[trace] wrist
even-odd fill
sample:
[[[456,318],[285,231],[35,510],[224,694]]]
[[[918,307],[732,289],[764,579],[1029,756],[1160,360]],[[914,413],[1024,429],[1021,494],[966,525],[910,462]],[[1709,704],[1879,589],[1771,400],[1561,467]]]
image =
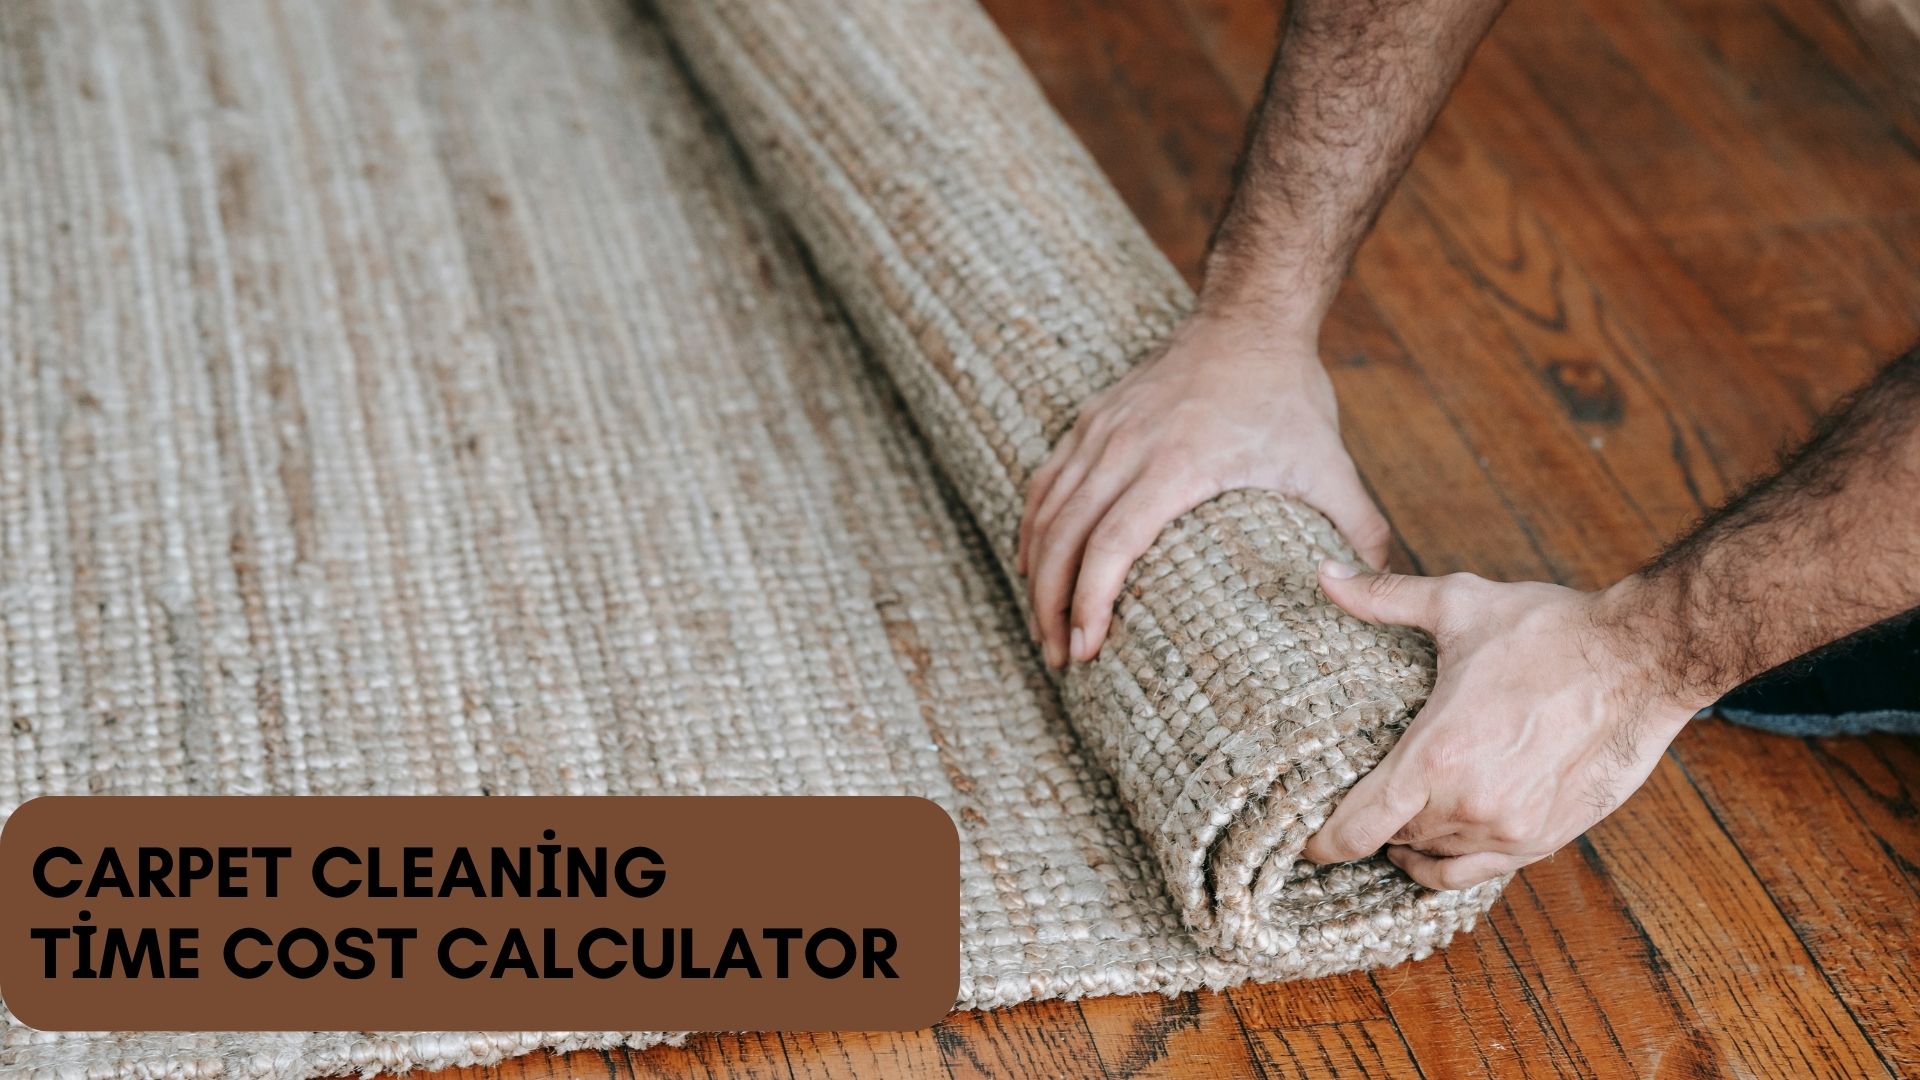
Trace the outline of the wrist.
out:
[[[1214,356],[1258,356],[1264,361],[1290,366],[1318,368],[1320,320],[1317,315],[1276,309],[1206,302],[1202,299],[1174,334],[1173,344],[1204,343],[1203,353]]]
[[[1287,260],[1273,259],[1256,267],[1216,251],[1207,260],[1203,281],[1196,300],[1195,313],[1201,317],[1259,327],[1267,336],[1316,345],[1320,330],[1338,284]]]
[[[1733,687],[1716,667],[1699,662],[1699,638],[1685,581],[1679,578],[1636,573],[1593,595],[1592,620],[1610,650],[1625,664],[1629,678],[1644,686],[1652,704],[1690,715],[1712,704]]]

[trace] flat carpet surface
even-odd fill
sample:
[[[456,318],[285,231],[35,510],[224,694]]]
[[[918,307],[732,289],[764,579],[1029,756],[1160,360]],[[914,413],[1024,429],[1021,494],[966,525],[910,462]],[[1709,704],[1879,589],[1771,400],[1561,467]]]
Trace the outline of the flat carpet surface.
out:
[[[952,284],[988,280],[1003,257],[956,232],[838,289],[861,247],[885,241],[897,204],[837,236],[801,223],[807,255],[777,207],[808,195],[762,193],[741,160],[765,162],[768,98],[737,80],[743,70],[791,79],[809,41],[883,40],[900,31],[877,2],[846,28],[795,26],[785,58],[739,41],[743,7],[670,10],[680,46],[648,14],[611,0],[483,6],[447,2],[74,4],[26,0],[0,13],[0,814],[39,794],[917,794],[939,802],[962,831],[962,1008],[1095,993],[1166,991],[1393,962],[1441,944],[1494,897],[1427,894],[1374,865],[1315,875],[1294,865],[1304,819],[1382,751],[1423,685],[1420,646],[1335,620],[1305,599],[1301,561],[1333,544],[1323,522],[1244,496],[1205,507],[1163,538],[1159,578],[1134,581],[1121,648],[1059,689],[1043,673],[1001,567],[1009,498],[1084,397],[1135,360],[1185,296],[1104,186],[1085,215],[1049,219],[1047,177],[1092,169],[1048,114],[1041,129],[1028,209],[1065,232],[1025,240],[986,205],[956,215],[1010,245],[1135,253],[1103,268],[1107,306],[1040,306],[1021,332],[1048,338],[1061,315],[1099,319],[1100,350],[1034,370],[1051,390],[998,414],[967,353],[918,335],[884,289],[933,264],[961,268],[930,287],[962,339],[994,298]],[[4,1020],[0,1071],[82,1075],[308,1075],[490,1061],[529,1049],[657,1042],[658,1033],[46,1034]],[[970,40],[975,63],[1015,65],[977,10],[945,2],[920,6]],[[1045,109],[1020,72],[1009,90],[953,99],[984,116]],[[997,426],[1018,413],[1037,426],[991,473]],[[687,80],[675,48],[713,80],[717,114]],[[992,358],[1022,353],[1006,339],[973,347]],[[1220,867],[1247,875],[1235,890],[1213,887]]]

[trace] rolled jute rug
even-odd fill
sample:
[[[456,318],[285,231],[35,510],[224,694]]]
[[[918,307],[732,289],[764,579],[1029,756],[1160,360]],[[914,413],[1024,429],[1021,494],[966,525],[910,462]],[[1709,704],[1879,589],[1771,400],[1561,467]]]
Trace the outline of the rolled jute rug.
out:
[[[1427,690],[1432,654],[1417,636],[1353,622],[1316,595],[1313,565],[1344,547],[1319,515],[1267,493],[1230,493],[1174,523],[1132,573],[1103,656],[1056,684],[1042,671],[1007,573],[1023,484],[1084,401],[1152,350],[1190,299],[986,19],[968,0],[677,0],[654,11],[611,0],[475,5],[448,0],[106,4],[19,0],[0,14],[0,785],[0,812],[39,794],[919,794],[948,810],[962,835],[962,1007],[1306,977],[1422,956],[1474,922],[1498,887],[1434,894],[1377,860],[1318,871],[1296,856],[1343,790],[1382,755]],[[63,1075],[314,1075],[491,1061],[530,1049],[649,1044],[660,1032],[37,1034],[4,1018],[0,1071]]]

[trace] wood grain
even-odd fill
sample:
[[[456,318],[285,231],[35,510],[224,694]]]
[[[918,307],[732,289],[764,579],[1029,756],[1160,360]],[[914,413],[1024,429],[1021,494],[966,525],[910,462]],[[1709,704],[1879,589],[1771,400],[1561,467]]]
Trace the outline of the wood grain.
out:
[[[1323,341],[1353,452],[1398,533],[1401,565],[1596,586],[1612,580],[1761,468],[1824,407],[1920,333],[1920,119],[1897,112],[1901,94],[1842,17],[1818,0],[1587,0],[1514,5],[1474,63],[1336,302]],[[682,1048],[530,1058],[447,1076],[1007,1077],[1904,1075],[1920,1072],[1920,991],[1912,929],[1920,908],[1920,749],[1908,738],[1782,740],[1708,720],[1689,729],[1640,795],[1574,846],[1523,873],[1482,927],[1432,959],[1368,975],[1182,996],[1055,1002],[953,1018],[927,1033],[698,1036]],[[1277,32],[1279,8],[1266,0],[989,0],[987,7],[1164,250],[1194,280]]]

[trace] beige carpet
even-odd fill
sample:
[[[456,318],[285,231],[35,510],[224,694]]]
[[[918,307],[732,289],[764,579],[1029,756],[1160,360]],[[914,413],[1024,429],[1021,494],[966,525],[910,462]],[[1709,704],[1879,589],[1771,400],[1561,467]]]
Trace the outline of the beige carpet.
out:
[[[1423,643],[1346,620],[1315,597],[1310,568],[1336,540],[1318,515],[1253,492],[1220,498],[1173,526],[1133,574],[1103,660],[1054,686],[1041,671],[1004,572],[1022,482],[1083,400],[1151,348],[1188,297],[979,12],[963,0],[684,0],[656,16],[613,0],[521,4],[15,1],[0,17],[0,708],[0,813],[39,793],[913,793],[937,800],[961,826],[963,1007],[1306,976],[1420,956],[1470,924],[1498,889],[1435,895],[1377,861],[1316,873],[1294,857],[1338,792],[1382,754],[1431,675]],[[0,1070],[107,1075],[305,1075],[489,1061],[533,1048],[657,1042],[649,1033],[45,1034],[0,1027]]]

